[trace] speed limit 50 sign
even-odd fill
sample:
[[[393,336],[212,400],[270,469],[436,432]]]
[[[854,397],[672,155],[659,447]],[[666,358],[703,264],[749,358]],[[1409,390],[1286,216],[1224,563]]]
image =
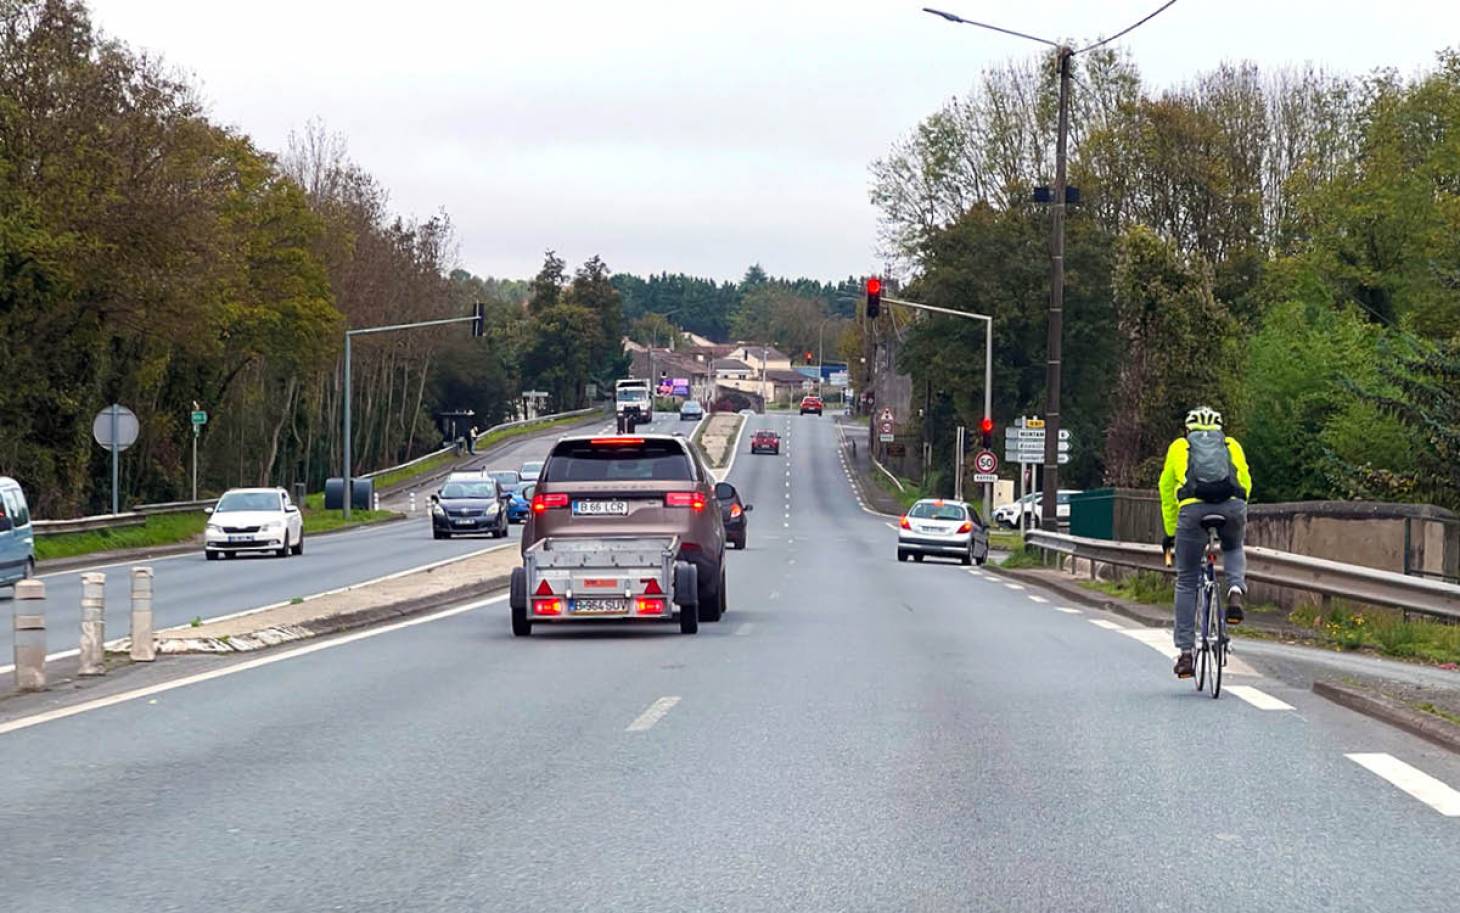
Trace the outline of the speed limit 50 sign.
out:
[[[974,466],[977,472],[981,474],[991,474],[996,472],[998,467],[998,458],[992,451],[986,450],[982,450],[975,457],[974,462]]]

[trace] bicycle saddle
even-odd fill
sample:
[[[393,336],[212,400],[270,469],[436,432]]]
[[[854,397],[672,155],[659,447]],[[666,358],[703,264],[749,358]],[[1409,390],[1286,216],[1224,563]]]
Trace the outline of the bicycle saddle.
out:
[[[1200,523],[1201,527],[1208,530],[1219,529],[1225,525],[1226,519],[1223,515],[1213,514],[1202,517]]]

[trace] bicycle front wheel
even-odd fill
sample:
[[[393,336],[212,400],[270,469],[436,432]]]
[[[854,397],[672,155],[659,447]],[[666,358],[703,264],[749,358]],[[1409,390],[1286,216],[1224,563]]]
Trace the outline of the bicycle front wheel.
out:
[[[1202,691],[1206,686],[1210,653],[1209,633],[1210,629],[1210,588],[1204,585],[1199,591],[1196,617],[1197,631],[1197,640],[1194,660],[1196,665],[1195,686],[1198,692]]]
[[[1225,626],[1223,621],[1219,620],[1215,626],[1216,632],[1212,642],[1211,695],[1213,699],[1219,698],[1221,691],[1223,668],[1225,666],[1227,645]],[[1216,611],[1220,611],[1219,607]]]

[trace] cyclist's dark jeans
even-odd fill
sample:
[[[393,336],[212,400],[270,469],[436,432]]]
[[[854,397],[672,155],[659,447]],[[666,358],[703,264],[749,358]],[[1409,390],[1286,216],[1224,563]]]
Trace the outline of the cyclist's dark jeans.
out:
[[[1227,589],[1236,587],[1245,593],[1245,554],[1242,549],[1246,518],[1247,502],[1237,499],[1217,504],[1199,503],[1186,505],[1180,509],[1175,542],[1174,560],[1176,569],[1174,643],[1179,650],[1191,650],[1195,643],[1197,593],[1200,587],[1207,533],[1200,525],[1204,516],[1218,513],[1227,519],[1220,533],[1223,573]]]

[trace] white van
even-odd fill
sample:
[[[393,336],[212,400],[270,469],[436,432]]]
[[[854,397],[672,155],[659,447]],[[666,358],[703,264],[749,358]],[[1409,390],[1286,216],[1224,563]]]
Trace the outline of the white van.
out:
[[[17,581],[33,576],[35,568],[33,528],[28,505],[19,483],[8,477],[0,476],[0,586],[13,586]]]

